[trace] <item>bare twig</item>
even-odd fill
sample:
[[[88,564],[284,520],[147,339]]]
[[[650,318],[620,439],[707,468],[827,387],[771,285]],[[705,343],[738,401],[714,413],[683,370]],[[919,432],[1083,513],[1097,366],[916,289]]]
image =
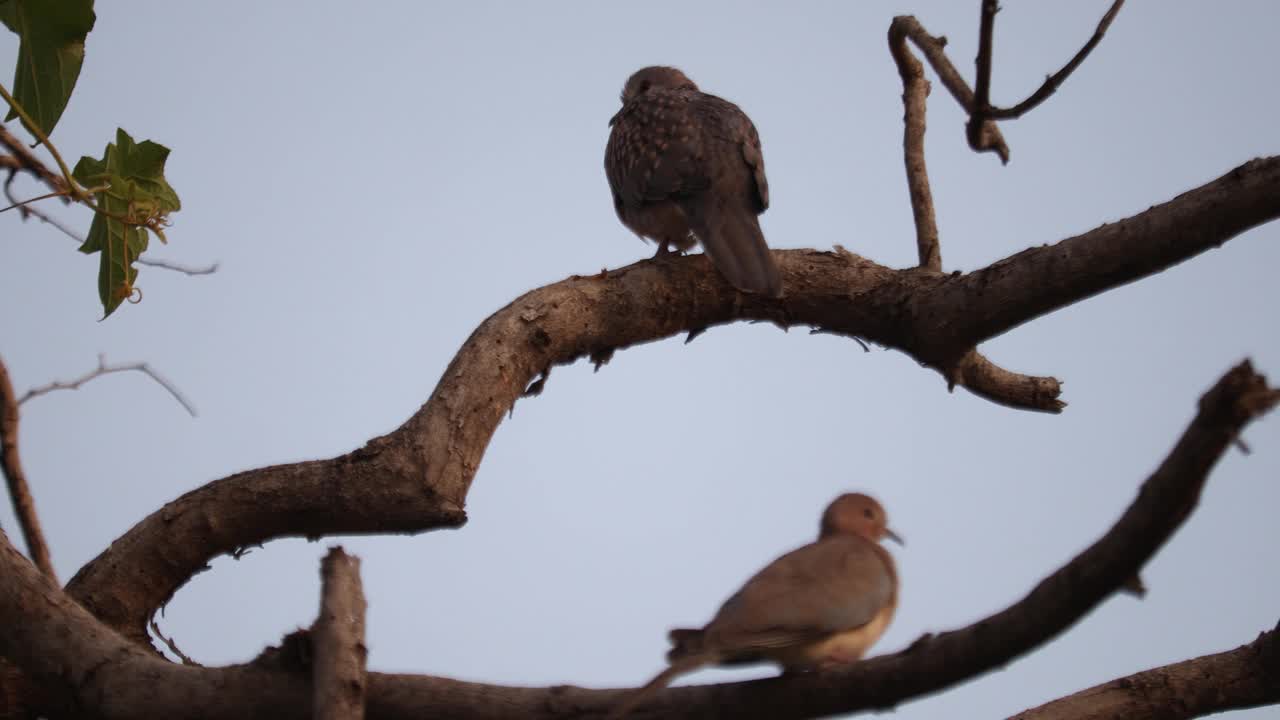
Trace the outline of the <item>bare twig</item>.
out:
[[[1124,3],[1124,0],[1116,0],[1100,21],[1093,35],[1077,54],[1060,70],[1047,78],[1043,84],[1027,99],[1010,108],[998,108],[981,106],[980,109],[986,118],[998,120],[1018,118],[1036,107],[1050,97],[1067,78],[1085,59],[1101,40]]]
[[[192,417],[197,417],[197,412],[194,406],[174,384],[145,363],[127,363],[110,365],[106,364],[104,355],[100,354],[98,358],[98,367],[70,381],[55,381],[29,390],[16,402],[20,405],[32,398],[57,390],[73,390],[98,377],[114,373],[132,371],[142,372],[147,375],[171,394]]]
[[[18,402],[5,364],[0,359],[0,470],[5,475],[11,500],[29,552],[37,568],[56,583],[57,579],[20,458],[18,440],[19,416]]]
[[[890,33],[894,32],[894,26],[917,46],[938,75],[944,85],[968,115],[972,116],[975,106],[974,93],[945,54],[946,38],[931,36],[914,16],[898,16],[892,21]],[[996,153],[1004,164],[1009,163],[1010,151],[997,125],[991,121],[982,123],[978,139],[980,143],[975,147],[970,136],[970,144],[976,151],[991,151]]]
[[[905,25],[895,22],[890,27],[888,36],[891,53],[897,65],[904,88],[902,99],[904,104],[904,161],[917,240],[919,266],[934,271],[941,271],[940,249],[935,211],[926,165],[924,147],[926,100],[930,90],[929,82],[924,78],[923,67],[907,47]]]
[[[333,547],[322,561],[322,593],[320,613],[312,632],[313,661],[312,668],[313,700],[313,717],[317,720],[359,720],[364,717],[367,686],[366,656],[367,652],[364,642],[366,605],[359,574],[360,562],[357,557],[347,555],[340,547]]]
[[[149,623],[151,632],[164,643],[166,647],[178,657],[184,665],[191,666],[201,666],[201,664],[193,660],[182,651],[172,637],[165,636],[161,630],[154,616]]]
[[[191,276],[206,275],[216,273],[220,267],[220,263],[214,262],[207,266],[197,267],[162,259],[140,257],[135,261],[139,264],[170,270],[182,273]]]
[[[1226,711],[1280,703],[1280,631],[1278,627],[1260,634],[1253,642],[1229,651],[1200,657],[1144,671],[1089,688],[1015,715],[1009,720],[1145,720],[1158,717],[1164,720],[1186,720]]]

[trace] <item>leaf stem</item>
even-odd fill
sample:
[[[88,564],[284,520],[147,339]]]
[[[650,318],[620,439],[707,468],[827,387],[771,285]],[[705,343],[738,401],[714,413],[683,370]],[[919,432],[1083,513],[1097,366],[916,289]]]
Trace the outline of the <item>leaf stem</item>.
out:
[[[88,194],[75,180],[70,170],[56,148],[16,100],[12,96],[1,82],[0,85],[0,95],[18,116],[25,128],[42,144],[46,147],[59,167],[68,185],[70,194],[78,201],[87,202],[89,198]]]

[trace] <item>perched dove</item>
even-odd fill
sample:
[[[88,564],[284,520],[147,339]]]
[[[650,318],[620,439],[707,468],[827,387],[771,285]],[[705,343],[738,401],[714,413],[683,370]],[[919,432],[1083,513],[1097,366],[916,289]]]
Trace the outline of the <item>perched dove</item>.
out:
[[[761,570],[724,603],[714,618],[702,629],[675,629],[669,634],[673,646],[666,656],[670,666],[633,694],[608,716],[611,720],[622,718],[651,694],[680,675],[708,665],[730,665],[771,660],[789,672],[828,668],[857,661],[884,632],[896,608],[898,581],[892,557],[878,542],[886,537],[900,543],[901,539],[887,527],[885,512],[876,500],[858,492],[838,496],[823,513],[818,540],[781,556]]]
[[[685,250],[698,240],[716,267],[737,289],[773,297],[781,295],[782,285],[779,270],[768,248],[757,218],[770,204],[759,137],[751,119],[734,103],[703,92],[677,68],[655,66],[641,69],[629,78],[621,94],[622,109],[609,120],[612,128],[606,149],[605,168],[616,211],[623,224],[641,237],[654,240],[659,246],[657,256],[665,255],[670,249]]]

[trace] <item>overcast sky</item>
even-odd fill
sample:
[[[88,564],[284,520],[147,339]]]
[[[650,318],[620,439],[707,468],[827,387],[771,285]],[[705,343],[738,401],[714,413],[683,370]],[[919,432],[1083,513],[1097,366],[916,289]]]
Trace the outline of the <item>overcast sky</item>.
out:
[[[916,252],[901,157],[901,85],[884,40],[892,16],[909,11],[949,41],[949,57],[971,78],[979,2],[645,3],[182,3],[102,2],[77,90],[53,139],[66,156],[99,155],[118,127],[173,148],[167,172],[184,205],[157,257],[221,267],[208,278],[142,268],[144,300],[101,322],[93,259],[52,228],[0,215],[0,349],[18,390],[87,371],[97,360],[151,362],[197,403],[197,420],[142,375],[117,375],[23,405],[22,452],[57,568],[63,581],[141,518],[184,492],[242,469],[344,453],[397,426],[423,403],[459,344],[483,318],[530,288],[651,255],[615,218],[601,164],[608,122],[627,74],[649,63],[674,64],[751,115],[763,141],[773,204],[761,221],[773,248],[842,246],[893,267],[914,265]],[[1010,410],[957,391],[901,353],[759,324],[715,328],[687,346],[675,338],[624,351],[597,374],[584,362],[555,371],[541,397],[521,402],[496,434],[470,493],[466,528],[417,536],[277,541],[237,561],[222,556],[176,595],[160,623],[194,659],[213,664],[244,661],[316,615],[320,556],[336,541],[363,557],[371,667],[509,684],[636,685],[660,668],[668,627],[700,624],[760,565],[815,536],[819,512],[835,494],[860,489],[879,497],[908,546],[893,549],[903,578],[899,614],[873,653],[899,651],[923,633],[956,628],[1009,605],[1106,530],[1184,429],[1201,393],[1244,356],[1280,382],[1280,342],[1275,321],[1280,224],[1268,225],[1160,275],[1074,305],[984,344],[984,353],[1009,369],[1063,378],[1068,409],[1058,417]],[[1092,57],[1045,106],[1004,127],[1012,164],[967,150],[960,111],[936,79],[929,103],[927,151],[946,270],[964,270],[1137,213],[1280,147],[1274,44],[1280,5],[1268,0],[1225,3],[1130,2]],[[1119,675],[1237,646],[1276,624],[1280,582],[1274,568],[1280,427],[1274,415],[1245,432],[1253,455],[1230,451],[1212,475],[1199,510],[1144,571],[1148,597],[1114,596],[1063,637],[998,671],[945,694],[901,705],[896,718],[1001,717]],[[993,99],[1017,102],[1078,49],[1110,3],[1006,1],[997,22]],[[773,669],[701,672],[686,683],[772,674]],[[0,35],[0,77],[9,84],[16,41]],[[20,544],[7,502],[0,525]],[[61,213],[87,230],[87,211]]]

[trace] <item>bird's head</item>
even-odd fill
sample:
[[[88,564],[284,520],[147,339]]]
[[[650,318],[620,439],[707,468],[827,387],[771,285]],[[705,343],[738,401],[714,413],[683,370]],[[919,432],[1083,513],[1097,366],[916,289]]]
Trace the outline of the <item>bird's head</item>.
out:
[[[650,66],[637,71],[629,77],[622,91],[620,98],[624,105],[652,90],[663,89],[667,90],[680,89],[697,90],[697,86],[677,68],[662,66]]]
[[[820,538],[825,538],[836,534],[856,535],[875,542],[888,538],[903,545],[902,539],[887,526],[887,516],[881,505],[874,499],[862,493],[847,493],[836,498],[827,508],[822,517],[820,529]]]

